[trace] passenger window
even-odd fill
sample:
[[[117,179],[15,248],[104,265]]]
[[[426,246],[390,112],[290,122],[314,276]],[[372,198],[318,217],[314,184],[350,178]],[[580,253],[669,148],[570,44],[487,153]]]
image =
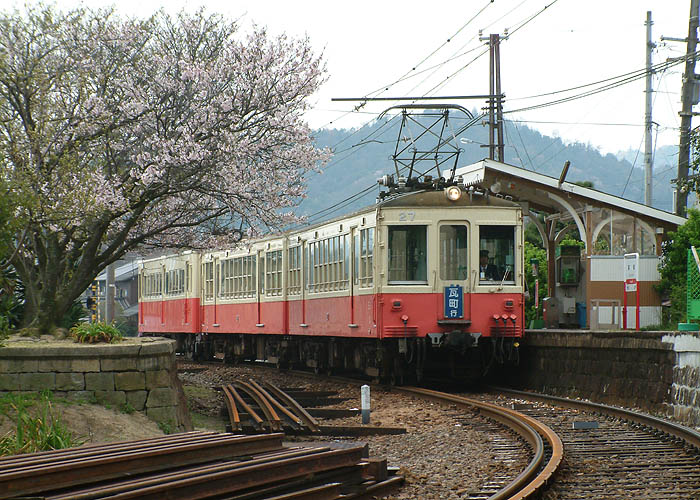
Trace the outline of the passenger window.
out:
[[[463,225],[444,225],[440,227],[439,236],[440,262],[440,279],[445,280],[464,280],[468,279],[467,247],[467,228]]]
[[[389,274],[388,279],[390,284],[427,284],[427,227],[419,224],[414,226],[389,226],[388,243]]]
[[[511,284],[515,284],[515,226],[485,226],[481,225],[479,229],[479,258],[478,269],[480,282],[491,282],[496,281]]]

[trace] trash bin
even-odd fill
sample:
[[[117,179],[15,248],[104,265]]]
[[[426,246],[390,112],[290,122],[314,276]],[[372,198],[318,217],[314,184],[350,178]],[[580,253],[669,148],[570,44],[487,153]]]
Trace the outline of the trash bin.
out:
[[[580,328],[586,328],[586,303],[582,302],[576,302],[576,314],[577,322]]]

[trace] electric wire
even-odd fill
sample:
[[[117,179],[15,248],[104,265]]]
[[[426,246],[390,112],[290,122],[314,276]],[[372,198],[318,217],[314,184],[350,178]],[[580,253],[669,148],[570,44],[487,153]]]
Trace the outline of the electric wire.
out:
[[[569,102],[610,90],[631,83],[647,76],[647,70],[641,70],[623,78],[607,84],[601,87],[552,101],[547,102],[512,110],[504,110],[503,114],[509,114],[534,110]],[[653,66],[651,70],[653,72],[660,70],[663,71],[668,68],[681,64],[689,57],[696,57],[699,53],[697,52],[689,56],[663,62]]]
[[[531,22],[544,12],[547,9],[558,2],[560,0],[554,0],[549,4],[545,5],[542,9],[522,21],[520,25],[515,24],[517,27],[512,30],[509,30],[508,38],[503,39],[503,41],[507,40],[522,28]],[[465,65],[453,73],[449,75],[441,82],[426,92],[426,95],[436,92],[455,76],[463,71],[476,60],[489,51],[487,49]]]

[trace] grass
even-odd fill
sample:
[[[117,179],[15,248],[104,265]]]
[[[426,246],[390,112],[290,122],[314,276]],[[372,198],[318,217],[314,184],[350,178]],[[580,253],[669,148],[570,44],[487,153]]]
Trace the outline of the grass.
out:
[[[222,417],[216,417],[199,413],[194,411],[190,411],[190,417],[195,430],[203,430],[219,432],[226,432],[226,423]]]
[[[15,422],[15,429],[0,438],[0,456],[24,453],[31,453],[77,446],[83,444],[74,437],[63,423],[52,412],[52,396],[50,392],[41,392],[43,393],[15,394],[9,393],[0,398],[0,415]]]
[[[172,423],[170,421],[166,422],[158,422],[158,427],[164,434],[169,435],[173,433],[173,427]]]

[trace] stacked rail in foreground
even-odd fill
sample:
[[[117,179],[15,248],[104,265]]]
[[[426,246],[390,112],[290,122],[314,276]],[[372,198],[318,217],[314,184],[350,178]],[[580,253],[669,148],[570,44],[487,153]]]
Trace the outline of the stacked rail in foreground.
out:
[[[388,476],[385,460],[368,459],[365,445],[336,448],[327,445],[283,446],[281,433],[250,436],[201,432],[193,432],[145,440],[114,443],[0,458],[0,498],[27,497],[56,500],[121,499],[202,499],[224,496],[228,499],[319,499],[354,498],[370,494],[379,489],[402,482],[402,476]]]

